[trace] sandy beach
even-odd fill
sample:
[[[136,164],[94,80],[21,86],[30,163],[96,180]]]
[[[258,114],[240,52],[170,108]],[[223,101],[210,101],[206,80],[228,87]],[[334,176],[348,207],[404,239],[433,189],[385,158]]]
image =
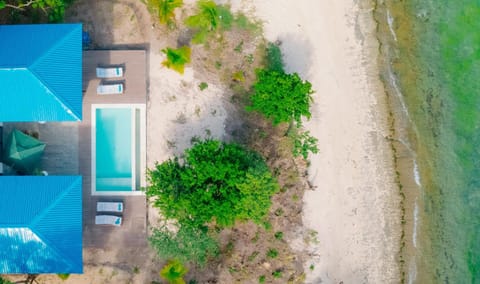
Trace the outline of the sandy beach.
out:
[[[284,0],[272,2],[259,0],[255,2],[257,16],[264,21],[266,38],[272,41],[280,41],[288,72],[296,72],[312,83],[315,90],[312,119],[305,124],[307,129],[319,139],[319,154],[310,157],[309,179],[315,188],[304,195],[304,225],[317,232],[317,243],[310,243],[311,263],[306,263],[307,283],[396,283],[400,280],[397,260],[400,229],[397,189],[394,182],[391,153],[386,137],[388,136],[384,96],[376,67],[376,42],[372,17],[372,7],[360,7],[357,1],[327,1],[305,0],[294,1]],[[314,269],[308,269],[313,263]]]

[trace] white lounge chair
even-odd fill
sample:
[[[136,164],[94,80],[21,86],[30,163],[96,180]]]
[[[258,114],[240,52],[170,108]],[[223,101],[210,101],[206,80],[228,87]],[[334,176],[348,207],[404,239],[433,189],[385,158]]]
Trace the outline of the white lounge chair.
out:
[[[121,83],[117,84],[113,84],[103,85],[102,84],[97,87],[97,94],[102,95],[118,94],[122,94],[123,92],[123,84]]]
[[[123,77],[123,67],[110,67],[106,68],[98,67],[96,69],[96,74],[98,78],[116,78]]]
[[[95,224],[100,225],[106,225],[121,226],[122,220],[122,218],[117,216],[109,215],[97,215],[95,218]]]
[[[116,212],[120,213],[123,212],[123,202],[97,202],[97,212]]]

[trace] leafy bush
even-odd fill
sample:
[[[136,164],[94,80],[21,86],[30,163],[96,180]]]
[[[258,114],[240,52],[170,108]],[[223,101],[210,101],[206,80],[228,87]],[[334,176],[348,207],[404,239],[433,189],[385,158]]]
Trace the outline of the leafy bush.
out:
[[[302,116],[310,118],[311,114],[309,108],[312,101],[311,95],[313,91],[311,88],[311,83],[307,81],[303,81],[296,73],[292,74],[288,74],[271,70],[259,69],[257,72],[257,80],[254,85],[254,93],[250,96],[251,105],[247,106],[247,110],[260,112],[268,118],[273,120],[274,125],[283,122],[291,122],[295,121],[300,125]]]
[[[13,284],[13,283],[1,277],[0,278],[0,284]]]
[[[154,228],[151,236],[149,239],[150,244],[156,251],[159,256],[166,259],[176,259],[184,263],[189,262],[197,263],[202,266],[206,263],[208,259],[216,257],[219,252],[218,244],[214,238],[205,230],[184,225],[179,228],[178,232],[173,232],[164,226],[159,228]]]
[[[276,258],[278,255],[278,251],[275,249],[269,249],[267,252],[267,257],[272,258]]]
[[[70,274],[57,274],[58,277],[63,280],[67,280],[69,278]]]
[[[276,72],[284,73],[284,64],[281,51],[279,46],[277,44],[269,42],[266,49],[266,69],[273,71],[278,71]]]
[[[199,85],[199,89],[202,91],[206,89],[207,87],[208,89],[208,83],[204,82],[201,82]]]
[[[166,25],[171,26],[174,24],[175,16],[175,10],[176,8],[180,8],[183,4],[183,0],[149,0],[149,4],[154,7],[154,10],[156,10],[159,18],[159,22]]]
[[[261,275],[258,280],[260,284],[261,283],[265,283],[266,278],[265,275]]]
[[[184,65],[190,62],[190,58],[191,50],[188,46],[184,46],[177,49],[175,49],[167,47],[167,48],[161,51],[167,55],[167,59],[161,63],[163,64],[161,65],[167,66],[166,67],[174,70],[181,74],[185,73],[184,72]]]
[[[299,133],[297,129],[293,129],[295,130],[290,131],[289,135],[293,141],[293,148],[292,152],[295,157],[301,156],[307,160],[309,152],[314,154],[318,153],[318,146],[317,148],[318,139],[310,135],[310,131],[301,132]]]
[[[275,231],[274,237],[275,235],[275,239],[279,240],[283,239],[283,232],[279,231],[277,231],[276,233]]]
[[[207,140],[196,144],[190,149],[186,150],[182,162],[176,157],[156,166],[154,170],[149,170],[148,178],[151,185],[147,189],[146,193],[148,197],[155,197],[153,203],[155,207],[159,208],[165,217],[176,219],[182,224],[190,224],[198,227],[212,221],[216,222],[219,227],[232,226],[236,220],[251,220],[257,223],[261,223],[268,212],[271,202],[270,198],[278,189],[278,184],[270,172],[265,162],[259,154],[234,143],[226,143],[214,140]]]
[[[185,24],[189,27],[195,29],[196,32],[191,42],[198,43],[203,43],[205,40],[209,32],[214,31],[218,28],[220,20],[217,5],[214,1],[210,0],[199,0],[197,3],[197,8],[198,12],[194,15],[189,17],[185,20]]]
[[[160,272],[160,275],[171,284],[184,284],[186,283],[183,278],[183,277],[188,271],[188,270],[180,261],[176,260],[170,260],[162,269]]]
[[[281,270],[277,270],[273,272],[272,275],[274,278],[281,278],[282,276],[282,272]]]
[[[197,44],[204,43],[208,35],[217,31],[222,31],[229,30],[234,26],[244,30],[255,32],[260,30],[260,24],[249,20],[249,18],[242,14],[233,15],[230,9],[229,5],[217,5],[213,0],[199,0],[197,3],[197,10],[196,14],[189,17],[184,21],[186,25],[194,30],[195,34],[192,39],[192,42]]]
[[[38,11],[42,11],[47,18],[49,22],[62,22],[64,17],[65,8],[73,1],[71,0],[38,0],[34,1],[6,0],[0,0],[0,9],[8,8],[26,15],[29,19],[35,16]]]

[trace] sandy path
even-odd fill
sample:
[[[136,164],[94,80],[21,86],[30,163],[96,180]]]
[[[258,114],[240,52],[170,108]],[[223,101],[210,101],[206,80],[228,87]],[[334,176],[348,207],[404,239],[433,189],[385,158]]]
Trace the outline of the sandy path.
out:
[[[281,40],[288,72],[297,72],[312,83],[316,91],[311,121],[305,125],[319,140],[320,154],[311,157],[310,178],[317,190],[308,192],[304,196],[304,222],[306,226],[318,232],[316,244],[311,243],[312,260],[306,267],[308,283],[386,283],[399,282],[398,270],[394,257],[398,249],[398,238],[399,226],[395,204],[397,189],[393,184],[389,147],[385,139],[387,135],[381,95],[375,70],[375,54],[366,56],[366,50],[374,50],[374,41],[369,40],[368,28],[361,24],[369,17],[369,8],[360,9],[351,1],[325,0],[276,0],[274,5],[268,0],[255,0],[257,17],[265,21],[266,36],[270,41]],[[241,1],[235,4],[242,6],[247,4]],[[310,264],[314,264],[313,272],[309,269]]]

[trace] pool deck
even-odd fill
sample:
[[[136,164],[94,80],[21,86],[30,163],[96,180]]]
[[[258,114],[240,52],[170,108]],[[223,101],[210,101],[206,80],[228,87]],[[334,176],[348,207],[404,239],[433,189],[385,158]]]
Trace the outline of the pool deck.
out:
[[[101,248],[118,247],[126,246],[131,247],[146,245],[147,222],[146,223],[147,208],[145,196],[91,196],[91,162],[92,158],[91,147],[91,104],[146,104],[146,94],[147,90],[146,79],[146,54],[144,50],[89,50],[83,52],[83,119],[79,126],[78,134],[79,172],[83,177],[83,202],[84,246]],[[95,225],[96,204],[98,200],[105,201],[123,201],[125,208],[123,215],[123,223],[121,227]],[[117,79],[97,79],[96,74],[96,66],[124,66],[124,77]],[[124,86],[124,93],[120,95],[97,95],[96,88],[102,81],[108,83],[122,82]]]

